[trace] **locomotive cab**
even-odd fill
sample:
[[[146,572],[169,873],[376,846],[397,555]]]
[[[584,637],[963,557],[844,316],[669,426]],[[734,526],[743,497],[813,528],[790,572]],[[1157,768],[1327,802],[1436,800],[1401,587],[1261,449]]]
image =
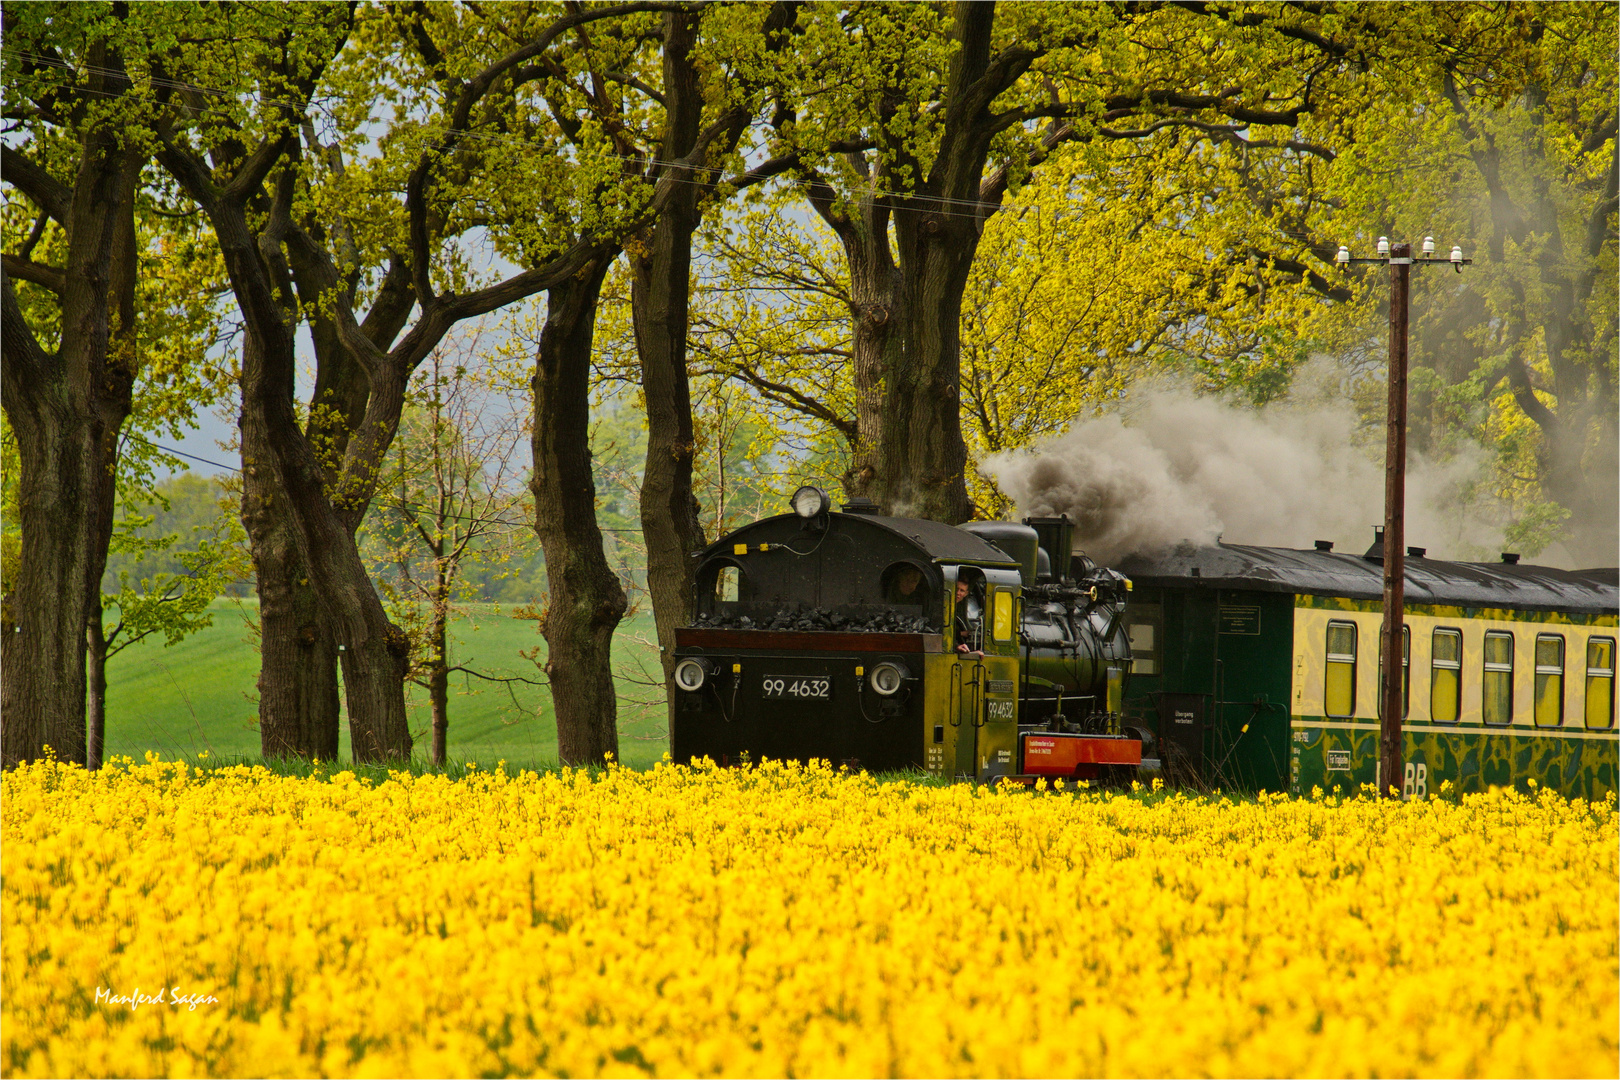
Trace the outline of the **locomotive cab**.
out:
[[[1109,605],[1058,579],[1037,583],[1041,550],[1034,528],[983,522],[959,528],[928,520],[884,517],[854,505],[833,513],[819,490],[810,487],[795,495],[794,512],[748,524],[697,553],[695,604],[689,626],[677,628],[671,730],[672,756],[682,762],[707,757],[723,764],[771,759],[822,760],[880,771],[917,767],[942,777],[994,778],[1025,773],[1029,730],[1064,738],[1081,734],[1061,728],[1069,716],[1102,710],[1103,663],[1126,649],[1106,643],[1118,618]],[[1044,775],[1085,775],[1090,762],[1074,761]],[[1035,758],[1069,760],[1037,746]],[[1031,606],[1031,588],[1046,592]]]

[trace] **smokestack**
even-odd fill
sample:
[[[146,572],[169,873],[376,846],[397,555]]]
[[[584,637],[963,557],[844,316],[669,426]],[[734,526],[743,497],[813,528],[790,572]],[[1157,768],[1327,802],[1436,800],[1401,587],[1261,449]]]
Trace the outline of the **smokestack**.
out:
[[[1371,561],[1382,562],[1384,553],[1384,527],[1380,525],[1374,527],[1374,542],[1363,555],[1364,559]]]

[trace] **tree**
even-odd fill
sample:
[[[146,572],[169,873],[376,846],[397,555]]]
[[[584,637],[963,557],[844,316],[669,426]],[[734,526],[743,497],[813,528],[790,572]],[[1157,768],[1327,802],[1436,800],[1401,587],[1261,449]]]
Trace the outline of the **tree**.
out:
[[[1292,280],[1250,264],[1249,245],[1268,239],[1238,212],[1214,222],[1197,212],[1207,200],[1224,200],[1233,180],[1221,169],[1189,164],[1189,158],[1219,155],[1219,149],[1151,138],[1062,145],[985,226],[985,238],[964,292],[961,321],[962,426],[969,453],[968,487],[979,516],[998,516],[1008,509],[1005,497],[972,467],[985,457],[1061,431],[1077,416],[1121,402],[1135,379],[1168,371],[1193,377],[1206,390],[1242,385],[1258,401],[1279,392],[1304,354],[1302,344],[1325,334],[1323,294],[1310,280]],[[851,369],[851,326],[859,320],[847,263],[833,231],[817,219],[799,223],[783,210],[798,193],[786,188],[712,232],[705,246],[711,262],[693,299],[695,376],[718,375],[744,383],[783,442],[796,443],[797,464],[807,477],[842,472],[816,464],[836,449],[849,461],[861,455],[859,401]]]
[[[600,253],[602,230],[634,227],[641,209],[637,202],[598,202],[589,232],[562,232],[547,218],[500,235],[501,251],[529,268],[462,293],[452,286],[472,285],[456,242],[465,232],[492,224],[484,205],[465,202],[460,193],[484,169],[501,173],[490,190],[531,201],[536,187],[515,182],[520,162],[566,190],[599,196],[599,173],[564,168],[555,158],[503,149],[504,127],[516,121],[514,91],[545,75],[547,49],[570,29],[656,5],[630,4],[544,17],[516,48],[458,10],[401,9],[406,51],[346,55],[348,78],[373,84],[379,62],[394,66],[426,112],[401,111],[389,147],[399,149],[358,169],[344,163],[341,143],[309,146],[309,104],[324,72],[350,35],[347,9],[309,7],[268,12],[264,38],[270,45],[252,62],[270,75],[278,93],[257,113],[254,141],[203,123],[196,134],[212,140],[206,153],[179,131],[166,134],[161,160],[213,222],[247,326],[243,365],[244,447],[267,446],[269,466],[292,515],[298,548],[339,640],[356,755],[365,760],[408,755],[403,689],[407,636],[389,621],[366,574],[353,535],[372,497],[400,417],[409,376],[453,326],[566,281]],[[335,466],[299,427],[292,403],[296,322],[294,282],[320,349],[323,339],[350,354],[365,376],[364,410]],[[374,300],[362,323],[362,265],[398,267],[397,273],[373,272]],[[396,26],[395,13],[383,12],[362,28],[370,35]],[[222,185],[211,175],[215,158],[238,163]],[[403,197],[378,196],[403,172]],[[353,211],[375,206],[373,222],[360,221]],[[222,72],[219,80],[241,85],[242,72]],[[517,222],[519,214],[502,210],[493,222]],[[496,138],[487,142],[468,136],[481,127]],[[418,317],[404,328],[413,303]]]
[[[144,161],[151,100],[129,77],[124,48],[137,33],[130,8],[54,10],[11,4],[0,15],[8,47],[24,58],[5,65],[5,95],[11,130],[0,161],[0,178],[33,207],[35,223],[19,244],[7,228],[7,251],[0,263],[0,340],[7,360],[0,370],[3,405],[19,454],[18,514],[21,534],[15,578],[6,581],[11,619],[0,661],[0,766],[41,757],[49,747],[62,761],[86,762],[86,625],[96,601],[112,528],[119,429],[129,414],[137,367],[135,193]],[[49,233],[60,265],[33,259]],[[19,280],[42,292],[24,298],[15,284]]]
[[[257,546],[264,546],[263,528],[252,520],[255,502],[284,499],[294,528],[296,545],[312,584],[339,629],[356,757],[364,760],[409,755],[402,694],[404,635],[389,623],[363,569],[353,538],[326,500],[323,465],[300,426],[293,405],[296,312],[291,275],[280,247],[294,227],[291,217],[296,176],[288,167],[277,168],[292,148],[319,77],[348,37],[348,13],[336,7],[311,5],[294,13],[259,12],[250,47],[226,55],[243,68],[223,71],[197,50],[169,60],[164,73],[183,76],[181,104],[161,133],[163,165],[211,222],[247,330],[241,363],[244,514]],[[272,96],[261,113],[237,98],[222,117],[206,105],[197,87],[241,87],[250,76]],[[229,18],[210,27],[215,44],[246,29]],[[280,753],[273,721],[266,732],[267,753]],[[265,636],[265,653],[272,655],[276,638]],[[278,173],[273,192],[265,185]],[[260,229],[249,219],[262,214]]]
[[[798,57],[804,66],[783,80],[774,121],[776,166],[801,178],[812,207],[838,234],[849,262],[852,293],[860,312],[852,334],[857,398],[863,454],[849,480],[854,489],[872,491],[887,508],[958,522],[972,512],[962,476],[967,454],[961,428],[960,305],[986,225],[1008,195],[1061,144],[1144,139],[1173,128],[1181,139],[1293,157],[1311,154],[1313,133],[1331,131],[1354,116],[1366,93],[1361,76],[1379,56],[1379,9],[1224,8],[1200,4],[1113,6],[959,4],[943,10],[919,5],[867,4],[846,13],[818,7]],[[1279,244],[1273,235],[1262,260],[1270,273],[1321,277],[1296,243]]]
[[[1617,210],[1616,65],[1609,45],[1617,30],[1611,6],[1528,4],[1486,9],[1446,6],[1436,13],[1433,32],[1449,44],[1418,101],[1390,101],[1380,113],[1382,137],[1370,138],[1347,155],[1346,215],[1362,237],[1432,235],[1465,245],[1475,262],[1462,277],[1423,281],[1414,305],[1413,416],[1416,449],[1428,449],[1468,432],[1501,449],[1501,486],[1523,513],[1513,542],[1532,550],[1557,536],[1573,564],[1606,566],[1616,559],[1620,480],[1616,425],[1616,216]]]
[[[448,627],[471,588],[467,575],[470,568],[498,569],[515,555],[522,534],[520,490],[514,486],[521,418],[487,386],[487,371],[479,370],[479,338],[458,343],[452,358],[445,347],[437,348],[420,371],[379,488],[383,493],[374,504],[363,530],[382,572],[376,575],[391,609],[412,638],[411,678],[427,689],[431,716],[430,763],[445,765],[449,714],[449,679],[456,672],[509,684],[519,680],[488,675],[452,657]]]
[[[569,763],[600,761],[617,752],[616,701],[610,656],[612,633],[626,609],[627,597],[606,561],[596,515],[588,436],[590,354],[602,281],[625,240],[655,222],[668,206],[687,197],[684,184],[668,180],[668,162],[647,159],[648,130],[662,111],[668,124],[669,98],[643,81],[649,13],[686,10],[678,4],[628,4],[577,11],[549,25],[541,37],[564,35],[571,47],[546,54],[526,42],[486,71],[513,69],[510,126],[530,145],[540,137],[558,140],[560,160],[571,162],[568,182],[536,186],[533,203],[498,206],[488,218],[498,242],[526,264],[558,236],[573,238],[579,260],[541,285],[547,293],[547,315],[537,343],[532,377],[535,526],[545,552],[549,595],[543,624],[561,757]],[[430,70],[443,67],[430,40],[418,47],[423,64]],[[537,235],[532,223],[536,205],[553,236]]]
[[[532,381],[534,407],[532,436],[535,530],[545,550],[549,592],[542,629],[549,650],[545,669],[557,718],[560,759],[566,763],[598,762],[618,753],[617,696],[611,661],[612,636],[629,605],[625,590],[607,562],[596,514],[596,493],[589,442],[590,358],[598,299],[611,259],[604,257],[574,280],[555,286],[548,292],[547,315],[536,350]]]
[[[647,553],[647,576],[667,684],[674,667],[674,628],[690,612],[694,568],[691,553],[704,545],[704,536],[692,487],[694,436],[687,357],[693,237],[702,221],[706,202],[725,189],[735,190],[766,179],[771,173],[749,173],[730,180],[724,175],[790,42],[800,5],[792,0],[775,0],[758,18],[758,7],[673,10],[665,14],[661,46],[663,126],[648,153],[648,178],[669,191],[669,198],[645,233],[637,238],[631,261],[634,329],[648,420],[648,445],[641,492],[641,514]],[[730,65],[717,63],[721,55],[729,56]]]

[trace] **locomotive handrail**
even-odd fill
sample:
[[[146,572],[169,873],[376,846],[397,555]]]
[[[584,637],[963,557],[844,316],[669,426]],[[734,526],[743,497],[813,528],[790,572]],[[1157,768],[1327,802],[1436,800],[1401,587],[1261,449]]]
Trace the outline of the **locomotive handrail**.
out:
[[[984,706],[986,696],[983,691],[984,678],[986,671],[985,665],[980,661],[975,661],[973,677],[971,681],[974,691],[973,716],[973,726],[978,729],[987,725]]]
[[[960,728],[961,724],[961,672],[962,666],[960,662],[956,662],[951,665],[951,674],[947,707],[947,721],[951,726]]]

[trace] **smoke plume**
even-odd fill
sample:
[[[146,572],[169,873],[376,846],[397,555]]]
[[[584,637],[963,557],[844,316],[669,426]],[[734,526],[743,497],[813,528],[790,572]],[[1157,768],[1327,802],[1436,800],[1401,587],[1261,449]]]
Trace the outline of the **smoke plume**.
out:
[[[1384,520],[1383,464],[1353,443],[1357,420],[1349,402],[1282,401],[1256,410],[1179,390],[1146,392],[1127,413],[1079,421],[1061,436],[1026,450],[994,455],[983,468],[1016,503],[1019,517],[1068,515],[1076,523],[1075,546],[1106,564],[1132,554],[1152,554],[1186,540],[1306,548],[1316,539],[1333,540],[1341,551],[1361,552],[1373,541],[1372,526]],[[1488,459],[1478,447],[1441,462],[1410,459],[1407,478],[1406,543],[1426,547],[1433,558],[1484,559],[1499,553],[1506,510],[1482,494]]]

